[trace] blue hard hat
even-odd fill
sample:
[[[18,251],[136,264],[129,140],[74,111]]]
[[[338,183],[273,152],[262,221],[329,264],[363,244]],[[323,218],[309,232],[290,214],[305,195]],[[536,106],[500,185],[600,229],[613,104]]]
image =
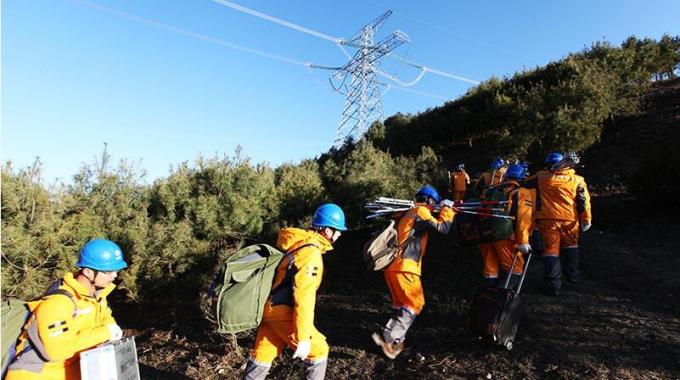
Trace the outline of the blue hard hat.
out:
[[[508,167],[505,173],[505,178],[508,179],[521,180],[525,178],[526,176],[526,168],[524,167],[520,164],[513,164]]]
[[[461,163],[457,165],[455,169],[457,171],[463,171],[465,167],[464,163]]]
[[[425,185],[419,189],[415,196],[417,198],[425,196],[430,197],[437,203],[441,202],[440,201],[440,198],[438,193],[435,188],[429,185]]]
[[[100,271],[119,271],[128,267],[127,263],[123,260],[123,252],[117,244],[109,240],[103,239],[96,239],[90,241],[81,249],[78,260],[76,264],[79,268],[88,268]]]
[[[562,161],[563,161],[564,158],[562,154],[558,152],[554,152],[548,154],[545,159],[545,164],[553,165]]]
[[[497,159],[493,161],[491,167],[493,169],[498,169],[502,167],[505,163],[503,159]]]
[[[345,215],[342,209],[338,205],[331,203],[326,203],[317,208],[312,219],[312,226],[317,227],[329,227],[339,231],[346,231],[347,229],[345,222]]]

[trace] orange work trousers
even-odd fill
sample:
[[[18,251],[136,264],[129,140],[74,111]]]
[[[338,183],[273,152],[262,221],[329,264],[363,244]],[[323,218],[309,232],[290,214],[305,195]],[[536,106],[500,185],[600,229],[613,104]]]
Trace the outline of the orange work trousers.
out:
[[[406,308],[414,314],[417,315],[421,312],[425,304],[424,291],[422,287],[420,276],[416,274],[407,272],[399,272],[385,271],[384,276],[391,295],[393,307],[395,309]]]
[[[513,271],[514,274],[521,274],[524,266],[524,259],[522,254],[517,251],[515,243],[513,240],[506,239],[498,241],[480,244],[480,249],[484,264],[483,272],[484,278],[499,278],[500,268],[506,272],[510,272],[510,268],[516,252],[518,256]]]
[[[542,219],[538,221],[538,226],[544,245],[544,256],[559,256],[560,250],[562,248],[578,248],[579,232],[579,223],[576,221],[567,221],[546,219]]]
[[[463,200],[463,199],[465,192],[466,191],[453,191],[453,200],[455,201],[459,201]]]
[[[298,343],[293,340],[295,329],[293,318],[293,309],[286,305],[281,305],[273,306],[268,302],[265,306],[263,320],[258,329],[255,345],[252,354],[252,359],[258,364],[271,364],[276,357],[279,356],[286,346],[296,349]],[[314,328],[311,338],[311,350],[307,359],[312,362],[324,360],[328,357],[329,347],[326,341],[326,337]]]

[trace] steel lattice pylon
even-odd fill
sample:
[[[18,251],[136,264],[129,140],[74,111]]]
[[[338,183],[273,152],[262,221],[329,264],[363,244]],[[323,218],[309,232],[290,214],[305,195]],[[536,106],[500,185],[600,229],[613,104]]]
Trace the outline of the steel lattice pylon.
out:
[[[340,82],[340,86],[333,86],[336,90],[346,93],[345,107],[338,125],[334,145],[341,145],[347,138],[356,139],[362,136],[373,122],[383,118],[382,99],[383,89],[387,85],[377,80],[377,72],[380,67],[380,59],[404,43],[410,43],[409,37],[401,31],[396,31],[378,43],[374,43],[374,37],[377,30],[392,13],[392,11],[388,11],[365,26],[351,39],[342,41],[342,45],[357,48],[356,52],[350,61],[336,71],[331,77],[331,84],[334,80]],[[345,82],[351,77],[349,85]]]

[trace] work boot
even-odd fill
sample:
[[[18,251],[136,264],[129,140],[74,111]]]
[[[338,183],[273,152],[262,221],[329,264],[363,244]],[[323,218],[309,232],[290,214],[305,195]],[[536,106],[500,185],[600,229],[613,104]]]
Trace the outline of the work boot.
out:
[[[547,287],[543,289],[545,294],[552,296],[556,296],[554,297],[560,296],[560,291],[559,289],[547,288]]]
[[[374,342],[377,346],[381,347],[384,354],[390,359],[394,359],[403,351],[405,346],[404,342],[396,343],[391,343],[385,342],[383,338],[377,333],[373,333],[372,338]]]

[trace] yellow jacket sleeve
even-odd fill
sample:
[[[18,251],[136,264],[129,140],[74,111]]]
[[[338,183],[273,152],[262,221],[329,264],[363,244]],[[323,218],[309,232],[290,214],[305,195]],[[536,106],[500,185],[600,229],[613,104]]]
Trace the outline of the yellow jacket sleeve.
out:
[[[32,323],[36,324],[40,343],[42,348],[36,347],[52,361],[63,361],[73,356],[78,352],[97,345],[110,339],[111,335],[106,325],[91,325],[79,326],[73,317],[74,311],[74,302],[64,295],[53,295],[46,298],[34,311],[35,319]]]
[[[109,324],[117,324],[117,323],[113,317],[111,308],[109,307],[107,301],[102,301],[107,303],[105,303],[102,307],[101,312],[101,324],[105,326]]]
[[[316,293],[321,283],[323,272],[323,262],[320,250],[314,246],[309,246],[299,250],[295,256],[295,265],[297,271],[294,277],[294,286],[293,290],[294,306],[293,318],[295,327],[293,339],[298,342],[310,339],[314,328],[314,318],[316,298]]]
[[[455,214],[452,208],[448,207],[443,207],[440,212],[439,216],[437,220],[441,223],[445,222],[449,222],[449,223],[453,221]]]
[[[529,244],[529,237],[533,230],[533,215],[535,199],[535,190],[520,188],[515,191],[515,196],[512,197],[514,202],[516,202],[516,219],[515,242],[518,244]]]

